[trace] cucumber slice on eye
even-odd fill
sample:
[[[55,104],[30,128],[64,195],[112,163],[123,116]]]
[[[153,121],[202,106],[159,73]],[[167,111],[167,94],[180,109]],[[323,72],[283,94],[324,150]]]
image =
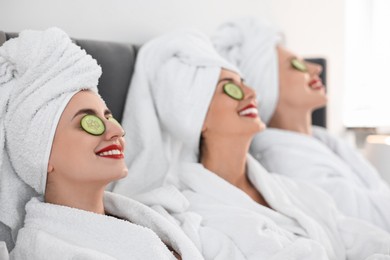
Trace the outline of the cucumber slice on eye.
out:
[[[292,67],[299,71],[303,72],[307,72],[308,70],[306,64],[304,63],[305,62],[296,58],[295,58],[291,60],[291,63]]]
[[[84,116],[83,116],[80,122],[80,124],[83,130],[92,135],[98,136],[103,134],[105,131],[105,126],[102,120],[98,117],[94,115],[86,115]]]
[[[241,88],[235,84],[233,83],[228,83],[223,86],[224,93],[225,93],[232,98],[237,100],[241,100],[244,98],[244,94]]]

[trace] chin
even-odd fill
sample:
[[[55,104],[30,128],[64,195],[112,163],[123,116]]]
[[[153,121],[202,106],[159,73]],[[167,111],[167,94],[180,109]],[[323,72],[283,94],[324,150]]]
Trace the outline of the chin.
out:
[[[260,133],[258,132],[262,132],[266,129],[266,125],[263,123],[260,125],[259,126],[254,133],[255,134]]]
[[[256,126],[255,126],[249,130],[251,132],[249,133],[253,135],[253,136],[260,132],[264,131],[266,128],[266,127],[265,123],[260,120],[258,121],[260,122],[257,122]]]
[[[307,102],[306,107],[312,111],[325,107],[327,104],[328,99],[326,95],[324,94],[325,95],[315,96],[317,97],[312,97],[308,103]]]
[[[257,122],[257,129],[256,133],[260,132],[266,129],[266,125],[259,117],[259,120]]]
[[[116,179],[114,180],[117,180],[127,177],[128,173],[128,170],[126,166],[123,170],[122,168],[122,171],[118,172],[119,173]]]
[[[311,110],[314,110],[322,108],[326,106],[327,104],[327,100],[328,102],[326,95],[322,100],[318,100],[318,102],[315,102],[317,103],[313,105],[313,109]]]
[[[125,166],[120,167],[122,168],[118,168],[118,167],[114,169],[111,166],[110,174],[111,172],[110,176],[107,177],[110,178],[110,181],[116,181],[124,178],[127,177],[128,173],[128,168]]]

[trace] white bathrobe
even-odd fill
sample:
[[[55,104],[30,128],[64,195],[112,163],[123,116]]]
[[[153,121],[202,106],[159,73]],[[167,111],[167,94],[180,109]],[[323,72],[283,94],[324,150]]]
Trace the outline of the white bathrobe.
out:
[[[339,208],[345,215],[365,220],[374,224],[389,232],[390,228],[390,190],[388,184],[381,178],[376,170],[354,149],[346,143],[329,135],[325,129],[318,127],[313,127],[313,137],[290,131],[275,129],[268,129],[257,135],[251,147],[251,152],[254,156],[268,171],[290,177],[294,179],[307,181],[321,188],[333,198]]]
[[[26,215],[24,227],[19,231],[15,247],[10,255],[12,259],[51,259],[140,259],[176,259],[165,244],[169,245],[185,259],[203,259],[196,248],[180,229],[166,220],[153,210],[135,201],[117,194],[106,192],[104,199],[106,213],[115,217],[97,214],[77,209],[42,202],[37,198],[33,198],[26,206]]]
[[[262,194],[273,210],[254,202],[247,194],[206,169],[200,163],[184,163],[179,165],[180,178],[183,186],[182,192],[190,203],[189,209],[184,213],[172,214],[189,237],[193,240],[206,259],[300,259],[313,259],[352,260],[372,258],[377,259],[372,255],[376,254],[384,259],[390,259],[389,251],[390,247],[390,234],[368,223],[359,220],[346,217],[337,210],[332,199],[319,189],[306,183],[294,182],[282,176],[269,174],[253,157],[248,156],[248,174],[251,181]]]
[[[0,260],[7,260],[9,259],[9,255],[6,243],[4,241],[0,241]]]

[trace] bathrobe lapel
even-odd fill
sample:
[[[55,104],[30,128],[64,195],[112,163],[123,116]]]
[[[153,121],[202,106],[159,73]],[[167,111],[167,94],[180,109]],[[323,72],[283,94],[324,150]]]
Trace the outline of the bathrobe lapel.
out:
[[[68,259],[73,256],[77,259],[107,259],[176,259],[161,240],[172,246],[185,259],[203,259],[192,244],[177,227],[168,222],[153,210],[137,202],[119,195],[106,192],[104,199],[106,213],[113,216],[102,215],[63,206],[55,205],[41,202],[38,198],[33,198],[26,206],[27,213],[24,228],[20,230],[14,251],[10,254],[16,259],[25,259],[22,257],[27,255],[29,259]]]

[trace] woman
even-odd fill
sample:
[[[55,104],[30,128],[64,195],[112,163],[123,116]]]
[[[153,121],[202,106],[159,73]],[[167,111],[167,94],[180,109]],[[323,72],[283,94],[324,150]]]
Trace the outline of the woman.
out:
[[[333,197],[340,210],[346,215],[368,221],[390,232],[390,208],[386,206],[390,200],[390,190],[388,184],[382,179],[378,173],[357,151],[341,140],[330,135],[324,128],[312,126],[311,117],[312,111],[325,105],[327,101],[327,97],[319,75],[323,69],[318,65],[304,61],[282,46],[281,34],[270,26],[250,18],[245,18],[229,22],[221,26],[215,33],[213,40],[215,46],[221,55],[239,66],[242,71],[246,76],[247,83],[254,87],[258,92],[260,115],[269,128],[256,136],[251,144],[251,152],[254,156],[268,171],[287,176],[295,179],[307,181],[319,187]]]
[[[124,126],[127,131],[143,134],[127,136],[128,141],[138,140],[138,152],[127,158],[133,164],[144,165],[149,168],[155,167],[153,174],[154,184],[142,186],[145,182],[141,181],[136,184],[126,178],[119,181],[113,191],[134,196],[133,186],[137,185],[141,199],[164,213],[172,220],[178,222],[201,251],[206,259],[365,259],[375,253],[386,255],[390,239],[389,234],[367,223],[341,215],[335,208],[332,200],[324,192],[306,184],[296,183],[282,176],[268,174],[260,164],[248,154],[250,143],[254,135],[263,129],[264,125],[258,116],[255,91],[244,84],[236,68],[219,57],[214,50],[210,41],[204,35],[194,32],[179,32],[162,36],[144,45],[139,53],[124,115]],[[151,150],[145,144],[150,142],[158,144]],[[180,190],[180,194],[169,189],[173,184]],[[146,121],[150,125],[130,124],[135,121],[139,122]],[[157,161],[153,160],[155,154],[165,154]],[[181,203],[183,195],[189,204]],[[137,167],[135,172],[146,172]],[[165,187],[159,189],[158,182]]]
[[[15,247],[10,253],[10,259],[203,259],[192,243],[180,230],[151,209],[133,200],[104,191],[107,183],[127,176],[127,168],[124,161],[124,131],[98,94],[96,85],[101,74],[101,69],[93,58],[71,42],[70,38],[62,31],[53,27],[43,32],[23,31],[18,38],[6,42],[0,49],[1,142],[1,223],[11,231],[13,241],[8,241],[10,248],[15,240]]]

